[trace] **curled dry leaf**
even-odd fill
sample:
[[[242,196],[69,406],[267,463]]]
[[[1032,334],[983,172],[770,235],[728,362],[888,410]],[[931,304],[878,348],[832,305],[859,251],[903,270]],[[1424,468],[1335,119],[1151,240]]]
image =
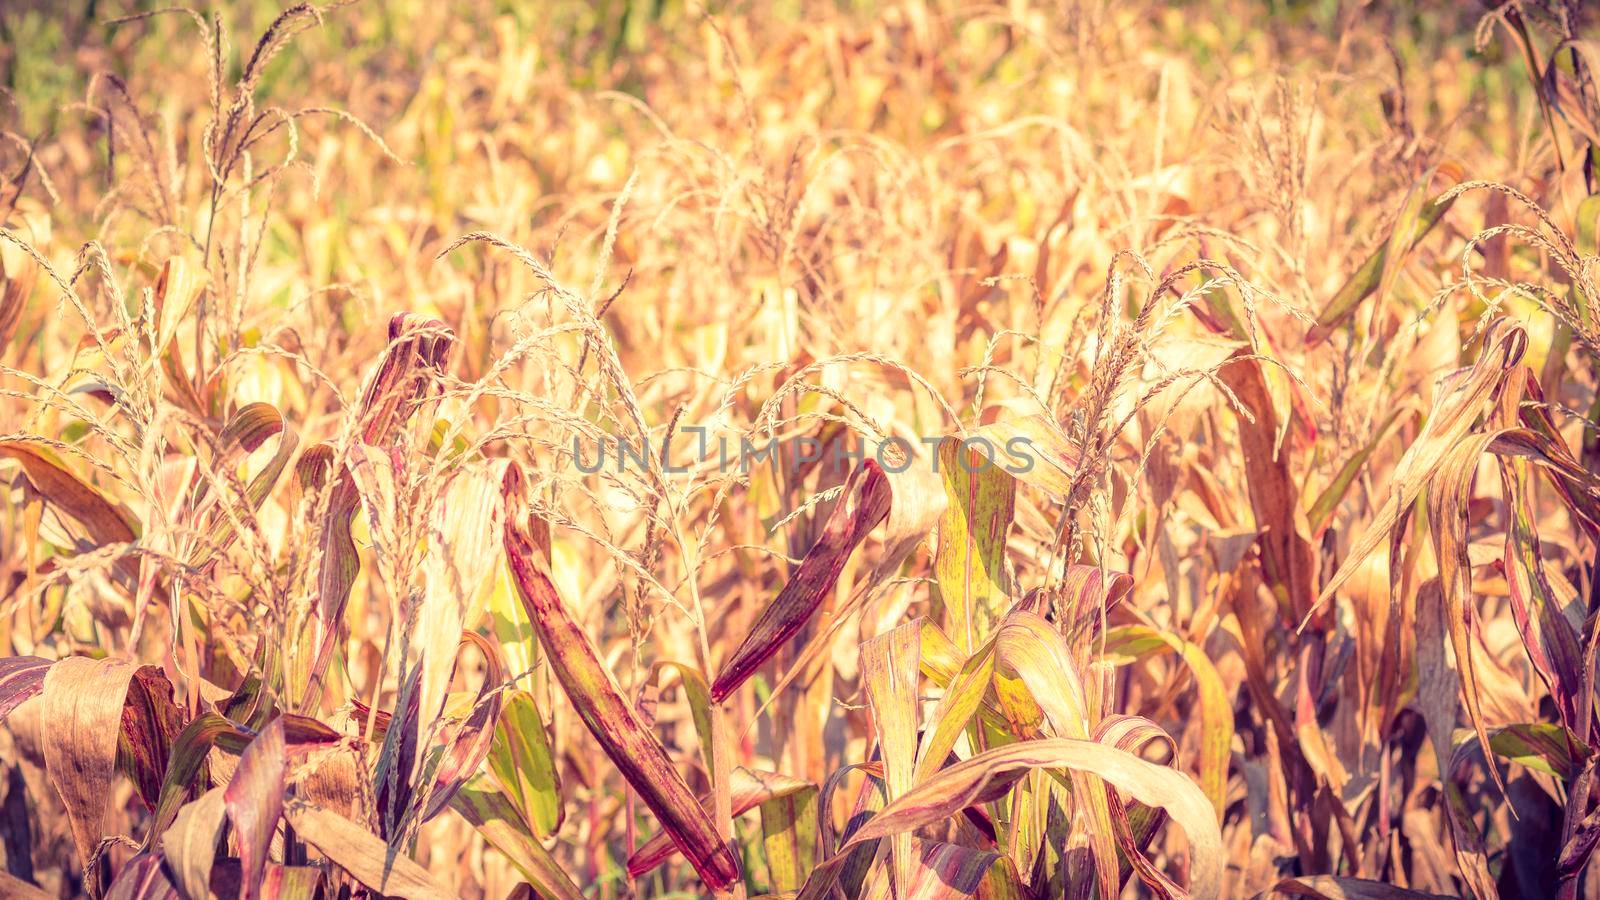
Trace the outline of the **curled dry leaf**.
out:
[[[56,662],[45,675],[42,693],[44,720],[50,724],[42,733],[46,770],[66,809],[80,860],[91,859],[103,836],[102,826],[117,764],[119,739],[124,737],[124,712],[133,694],[135,715],[141,710],[171,709],[171,686],[158,668],[115,658],[101,660],[73,657]],[[162,721],[138,724],[127,736],[138,744],[130,748],[138,762],[137,783],[152,790],[147,799],[153,806],[166,765],[170,735],[165,731],[176,723],[163,712]]]

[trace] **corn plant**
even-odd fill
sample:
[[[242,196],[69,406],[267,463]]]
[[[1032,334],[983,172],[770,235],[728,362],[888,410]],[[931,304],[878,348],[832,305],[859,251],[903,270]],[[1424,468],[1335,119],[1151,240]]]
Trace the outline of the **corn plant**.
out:
[[[385,4],[0,11],[0,535],[0,893],[25,897],[643,896],[948,898],[1590,896],[1596,885],[1596,567],[1600,559],[1599,54],[1592,8],[1554,0],[1416,13],[1405,5],[1321,6],[900,3],[769,10],[627,3],[621,19],[563,0],[517,10],[472,0],[453,15],[400,0]]]

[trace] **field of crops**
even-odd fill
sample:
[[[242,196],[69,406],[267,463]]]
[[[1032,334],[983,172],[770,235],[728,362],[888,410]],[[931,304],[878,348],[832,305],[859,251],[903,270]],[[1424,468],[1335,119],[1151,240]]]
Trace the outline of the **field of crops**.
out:
[[[1600,365],[1600,8],[1574,0],[966,1],[378,0],[320,8],[251,0],[189,10],[136,0],[13,0],[0,15],[0,897],[652,897],[951,898],[1600,896]]]

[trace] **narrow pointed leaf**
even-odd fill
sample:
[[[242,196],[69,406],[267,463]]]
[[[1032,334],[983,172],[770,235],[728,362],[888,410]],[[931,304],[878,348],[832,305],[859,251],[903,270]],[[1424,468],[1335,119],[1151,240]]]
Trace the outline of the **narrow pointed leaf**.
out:
[[[488,759],[490,768],[539,837],[549,837],[560,825],[563,817],[559,775],[543,720],[532,694],[516,689],[506,699],[496,727]]]
[[[721,703],[763,665],[810,619],[837,581],[850,554],[890,512],[891,494],[886,476],[876,464],[869,461],[854,471],[816,543],[808,552],[776,599],[766,608],[750,632],[724,665],[711,686],[712,701]]]
[[[523,477],[516,466],[507,469],[503,490],[506,501],[504,536],[505,554],[516,591],[528,611],[553,672],[576,711],[614,765],[649,808],[708,885],[721,889],[739,878],[738,862],[653,733],[641,723],[633,706],[625,700],[610,671],[600,659],[587,635],[568,611],[549,576],[539,563],[538,553],[523,520],[526,516]]]

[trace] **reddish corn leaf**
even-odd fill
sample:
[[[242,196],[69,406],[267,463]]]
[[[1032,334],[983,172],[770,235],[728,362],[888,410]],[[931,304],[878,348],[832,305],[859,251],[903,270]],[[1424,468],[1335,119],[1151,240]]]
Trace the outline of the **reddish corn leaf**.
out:
[[[433,379],[447,364],[456,337],[441,321],[412,313],[401,313],[392,317],[388,325],[389,346],[377,372],[364,393],[361,404],[360,432],[363,442],[370,445],[383,445],[393,431],[410,418],[417,403],[427,396],[433,388]]]
[[[1565,604],[1556,594],[1545,569],[1544,553],[1537,526],[1527,461],[1508,454],[1498,457],[1509,519],[1505,534],[1503,563],[1513,613],[1528,656],[1556,702],[1563,722],[1576,725],[1582,693],[1583,653],[1579,636],[1561,610]]]
[[[841,629],[892,576],[935,526],[944,509],[945,495],[928,459],[917,459],[915,452],[903,471],[885,475],[891,496],[889,510],[884,528],[882,552],[868,573],[858,580],[848,599],[840,605],[795,656],[794,661],[774,686],[768,704],[804,673],[813,671],[819,660],[834,644]]]
[[[105,900],[175,900],[179,897],[178,889],[169,878],[160,854],[146,852],[135,856],[118,872],[105,896]]]
[[[1490,748],[1498,756],[1569,782],[1577,777],[1592,753],[1591,748],[1561,724],[1540,722],[1542,723],[1519,723],[1492,729],[1490,733]]]
[[[0,456],[17,460],[33,486],[50,505],[79,523],[95,547],[134,542],[138,532],[138,523],[132,513],[78,476],[51,449],[40,443],[15,439],[0,441]],[[117,562],[117,570],[129,579],[137,579],[139,566],[135,558],[124,556]]]
[[[733,816],[739,816],[767,802],[794,796],[814,787],[810,782],[775,773],[735,768],[730,778],[730,792]],[[635,879],[657,868],[678,852],[669,835],[658,833],[642,844],[629,858],[626,865],[629,878]],[[712,795],[706,794],[700,798],[701,806],[709,806]]]
[[[19,656],[15,657],[0,658],[0,721],[4,720],[9,713],[24,701],[36,694],[42,689],[46,675],[54,661],[35,656]]]
[[[627,702],[581,626],[572,618],[539,560],[538,552],[523,521],[526,517],[523,477],[515,465],[507,469],[502,491],[506,501],[504,547],[513,585],[534,626],[552,670],[574,708],[618,770],[649,807],[704,881],[716,890],[727,886],[739,878],[738,862],[652,732],[641,723],[632,704]]]
[[[473,632],[462,632],[459,646],[473,645],[483,654],[487,662],[487,672],[472,710],[465,720],[443,730],[444,757],[433,777],[433,783],[423,815],[425,822],[445,809],[454,794],[478,769],[489,754],[502,708],[503,694],[499,688],[506,682],[505,669],[498,650],[493,643]]]
[[[1443,593],[1445,622],[1460,673],[1463,704],[1485,754],[1490,753],[1472,644],[1471,627],[1473,588],[1470,562],[1467,553],[1467,508],[1478,463],[1493,438],[1493,433],[1478,433],[1467,436],[1446,451],[1429,477],[1431,484],[1427,497],[1428,519],[1439,564],[1438,582]],[[1500,781],[1497,768],[1490,767],[1496,783]]]
[[[887,479],[877,464],[869,460],[852,473],[816,544],[808,552],[777,598],[766,608],[751,631],[721,669],[711,688],[712,701],[720,703],[760,668],[810,619],[837,581],[849,556],[870,531],[890,513],[891,494]]]
[[[242,872],[241,898],[248,900],[256,895],[261,880],[272,838],[283,809],[287,766],[283,719],[274,719],[244,750],[231,780],[224,792],[224,805],[238,839]]]
[[[173,742],[170,760],[144,847],[161,846],[185,892],[209,883],[213,846],[225,817],[234,824],[246,870],[257,874],[249,879],[250,890],[263,883],[258,866],[267,864],[265,855],[280,815],[289,756],[338,742],[340,735],[319,722],[294,715],[278,716],[258,735],[215,713],[206,713],[192,721]],[[182,804],[205,764],[207,755],[213,746],[241,755],[227,787],[214,789],[188,805]]]
[[[122,714],[118,751],[119,767],[134,783],[141,799],[150,810],[156,808],[165,772],[168,768],[171,744],[178,732],[181,715],[173,701],[173,688],[163,673],[155,667],[141,667],[130,681]]]
[[[1218,377],[1234,394],[1255,421],[1238,416],[1240,446],[1247,474],[1246,485],[1256,527],[1263,532],[1259,539],[1262,573],[1285,613],[1298,621],[1312,611],[1315,598],[1315,563],[1300,507],[1300,482],[1292,470],[1288,450],[1279,446],[1280,421],[1270,394],[1264,364],[1254,359],[1237,359],[1219,368]]]
[[[1055,593],[1063,632],[1071,637],[1098,631],[1103,617],[1127,595],[1133,586],[1132,576],[1124,572],[1103,570],[1099,565],[1072,564],[1068,566]],[[1046,592],[1037,590],[1030,592],[1012,608],[1018,611],[1029,611],[1044,616],[1051,611],[1045,608]]]
[[[166,771],[144,845],[147,849],[155,845],[178,814],[205,764],[208,753],[225,734],[241,741],[249,741],[249,731],[216,713],[205,713],[191,721],[172,742]]]
[[[214,466],[223,471],[245,454],[253,452],[274,436],[281,436],[273,456],[251,479],[242,496],[248,510],[235,510],[232,516],[217,498],[213,498],[209,512],[210,530],[207,539],[196,545],[187,560],[190,566],[202,566],[233,543],[237,536],[239,516],[260,508],[282,475],[298,446],[298,434],[287,427],[281,414],[275,407],[265,403],[252,403],[238,410],[218,435],[220,455]],[[197,504],[204,498],[207,482],[202,481],[196,499]]]
[[[1119,881],[1125,883],[1129,874],[1136,874],[1150,892],[1164,900],[1184,900],[1190,895],[1151,863],[1145,854],[1145,846],[1167,819],[1165,810],[1137,804],[1126,805],[1114,787],[1104,785],[1121,860],[1119,866]],[[1096,728],[1095,741],[1138,755],[1149,743],[1165,743],[1171,756],[1176,756],[1176,744],[1164,730],[1150,720],[1135,716],[1116,715],[1105,718]]]
[[[13,439],[0,441],[0,456],[9,457],[20,463],[29,480],[48,502],[80,523],[96,546],[132,542],[137,535],[138,525],[133,514],[72,472],[54,451],[39,443]]]

